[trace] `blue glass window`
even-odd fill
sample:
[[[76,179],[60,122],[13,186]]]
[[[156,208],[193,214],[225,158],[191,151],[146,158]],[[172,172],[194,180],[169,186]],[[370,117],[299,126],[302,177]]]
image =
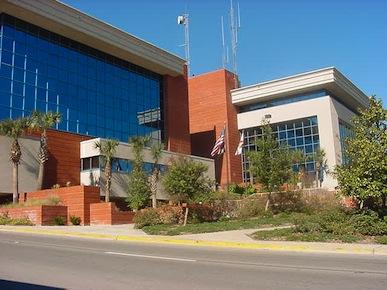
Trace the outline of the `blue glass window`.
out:
[[[43,29],[5,14],[0,14],[1,31],[0,42],[0,91],[1,119],[5,115],[12,118],[22,115],[26,115],[36,109],[42,111],[52,110],[62,113],[61,123],[58,129],[103,138],[116,138],[126,142],[130,136],[148,134],[158,141],[162,141],[164,136],[162,76],[135,65],[62,36]]]
[[[261,102],[257,102],[252,104],[245,105],[240,107],[240,112],[246,112],[271,107],[287,104],[288,104],[301,101],[314,99],[329,95],[331,94],[325,90],[320,90],[318,91],[310,92],[305,94],[288,96],[281,98],[268,101]]]
[[[279,137],[278,142],[289,145],[291,150],[300,150],[308,156],[304,163],[300,164],[308,172],[314,174],[314,162],[313,157],[319,146],[318,124],[316,116],[306,118],[272,125],[273,135]],[[255,150],[257,149],[255,145],[257,139],[261,138],[261,130],[259,127],[245,129],[245,137],[242,156],[243,176],[244,182],[250,182],[249,162],[245,155],[245,152]],[[294,170],[298,170],[300,166],[295,164]]]

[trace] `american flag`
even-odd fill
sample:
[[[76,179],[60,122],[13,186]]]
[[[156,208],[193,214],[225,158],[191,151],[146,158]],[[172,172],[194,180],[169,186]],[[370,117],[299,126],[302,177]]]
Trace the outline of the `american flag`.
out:
[[[224,138],[225,140],[225,127],[224,127],[221,132],[221,133],[219,137],[216,141],[214,146],[211,152],[211,156],[214,157],[215,155],[219,155],[223,153],[224,153],[225,145]]]

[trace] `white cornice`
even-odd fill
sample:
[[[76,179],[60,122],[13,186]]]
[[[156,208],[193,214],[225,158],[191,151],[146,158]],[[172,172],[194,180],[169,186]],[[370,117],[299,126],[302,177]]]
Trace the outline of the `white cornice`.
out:
[[[58,1],[50,0],[2,0],[0,4],[0,11],[7,13],[26,21],[42,27],[103,51],[153,71],[160,74],[180,75],[184,73],[184,68],[185,60],[177,56],[159,48],[141,39],[103,22],[80,11]]]
[[[256,102],[279,98],[293,94],[308,92],[313,90],[326,89],[350,107],[354,109],[368,106],[369,98],[347,78],[334,67],[326,68],[282,78],[260,83],[232,90],[232,103],[238,106]]]

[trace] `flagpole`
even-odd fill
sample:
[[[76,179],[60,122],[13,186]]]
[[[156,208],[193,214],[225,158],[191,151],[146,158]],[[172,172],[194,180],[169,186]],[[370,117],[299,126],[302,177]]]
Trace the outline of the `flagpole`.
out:
[[[225,120],[224,124],[225,132],[226,149],[225,151],[226,159],[226,172],[227,178],[226,180],[227,184],[226,189],[227,195],[229,192],[229,184],[230,180],[229,171],[229,142],[227,126],[227,122]]]

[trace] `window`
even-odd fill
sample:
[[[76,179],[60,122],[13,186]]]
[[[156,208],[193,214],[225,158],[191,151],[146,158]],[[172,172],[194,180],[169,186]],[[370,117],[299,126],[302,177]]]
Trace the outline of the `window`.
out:
[[[263,102],[256,102],[256,103],[243,106],[240,107],[240,112],[246,112],[271,107],[302,101],[307,100],[313,99],[325,96],[330,95],[326,90],[318,90],[320,91],[311,92],[306,94],[289,96],[281,98]]]
[[[0,14],[0,23],[3,33],[0,37],[0,42],[2,46],[0,62],[0,104],[8,111],[8,116],[15,117],[32,111],[36,109],[42,111],[58,109],[62,116],[58,129],[88,135],[105,138],[117,138],[123,141],[127,141],[128,137],[139,134],[149,134],[157,141],[161,141],[164,137],[164,124],[162,76],[138,66],[62,36],[43,29],[5,14]],[[20,97],[25,97],[25,106],[21,106]],[[9,102],[10,98],[15,100],[14,105]],[[8,98],[2,97],[8,94]],[[13,97],[19,95],[19,99]]]
[[[346,142],[349,138],[353,138],[354,137],[354,133],[350,125],[343,121],[339,119],[339,127],[340,141],[342,156],[342,164],[344,165],[348,164],[349,160],[349,159],[346,153]]]
[[[286,144],[291,148],[299,150],[305,153],[312,159],[313,155],[319,147],[318,123],[316,116],[306,118],[278,124],[271,124],[274,136],[278,136],[278,142]],[[255,142],[262,136],[260,127],[250,128],[245,131],[245,137],[243,149],[242,160],[243,179],[245,183],[250,181],[249,164],[245,154],[247,151],[256,150]],[[305,170],[310,172],[314,172],[314,160],[307,159],[302,165]],[[293,168],[298,171],[298,165]]]

